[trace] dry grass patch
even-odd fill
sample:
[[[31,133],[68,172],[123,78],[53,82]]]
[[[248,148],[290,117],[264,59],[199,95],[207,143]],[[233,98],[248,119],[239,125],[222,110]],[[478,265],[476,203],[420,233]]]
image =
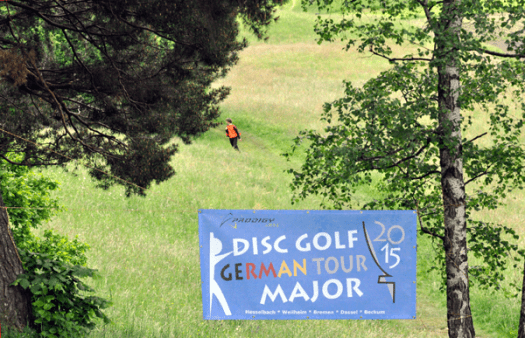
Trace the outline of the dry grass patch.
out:
[[[272,115],[272,120],[289,127],[291,133],[296,134],[298,130],[306,128],[320,128],[325,125],[319,122],[323,104],[344,96],[343,80],[351,80],[355,86],[361,86],[370,78],[391,67],[386,60],[352,50],[344,51],[342,44],[335,43],[318,45],[314,43],[297,43],[278,45],[258,45],[249,47],[239,54],[240,60],[237,66],[233,68],[227,77],[215,84],[230,86],[232,90],[230,96],[220,105],[227,110],[248,113],[250,117],[261,120],[267,119]],[[401,54],[406,50],[394,45],[394,54]]]

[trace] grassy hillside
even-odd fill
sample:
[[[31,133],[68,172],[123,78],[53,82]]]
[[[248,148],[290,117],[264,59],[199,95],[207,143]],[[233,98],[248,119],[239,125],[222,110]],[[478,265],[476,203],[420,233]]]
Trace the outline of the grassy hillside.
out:
[[[126,199],[122,188],[115,187],[107,191],[96,189],[83,168],[74,171],[76,175],[67,174],[59,169],[46,169],[45,173],[63,182],[59,196],[68,210],[55,218],[42,229],[52,228],[71,237],[77,236],[91,246],[88,265],[99,270],[103,278],[90,283],[100,295],[113,301],[114,306],[105,311],[114,323],[99,326],[89,337],[304,337],[447,337],[445,295],[438,292],[439,278],[425,271],[433,262],[433,250],[429,240],[418,238],[418,299],[416,320],[386,321],[204,321],[202,316],[197,213],[198,208],[233,209],[318,209],[320,198],[312,198],[291,206],[289,185],[291,178],[284,170],[301,166],[301,153],[288,163],[280,154],[289,148],[298,131],[307,128],[322,128],[319,119],[322,104],[342,95],[342,79],[348,79],[360,84],[390,66],[383,60],[351,51],[343,52],[341,44],[317,44],[312,30],[315,12],[302,13],[297,0],[279,10],[280,20],[270,30],[270,39],[266,44],[250,38],[251,46],[240,54],[240,62],[220,84],[232,87],[231,96],[222,104],[223,118],[231,117],[242,133],[241,154],[233,151],[223,133],[224,126],[214,129],[188,146],[183,145],[172,161],[177,173],[173,179],[153,187],[146,198],[134,197]],[[472,290],[472,306],[477,333],[481,337],[516,336],[519,305],[518,299],[506,300],[502,295]],[[512,194],[507,197],[508,207],[495,212],[478,213],[482,217],[515,227],[523,236],[524,230],[518,220],[523,218],[523,194]],[[358,201],[364,202],[379,194],[373,187],[366,187],[357,194]],[[523,271],[509,271],[509,278],[519,280]],[[485,123],[480,117],[475,123]]]

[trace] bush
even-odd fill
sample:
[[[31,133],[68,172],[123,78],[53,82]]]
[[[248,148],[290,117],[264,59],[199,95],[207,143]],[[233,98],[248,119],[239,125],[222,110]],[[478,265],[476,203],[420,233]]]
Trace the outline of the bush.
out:
[[[45,230],[43,235],[44,239],[40,239],[40,238],[31,233],[25,237],[25,241],[17,244],[18,249],[34,253],[49,254],[52,259],[57,260],[74,265],[86,266],[87,262],[87,257],[84,255],[90,246],[79,241],[77,235],[74,240],[70,241],[66,237],[59,234],[55,234],[52,230]],[[27,267],[24,264],[24,267],[27,271]]]
[[[22,207],[18,209],[8,209],[13,236],[21,258],[25,273],[18,276],[13,285],[19,285],[32,292],[32,309],[35,320],[36,331],[40,337],[78,337],[86,333],[95,326],[94,319],[99,316],[108,324],[109,320],[100,310],[106,308],[112,303],[101,298],[87,295],[95,291],[81,281],[81,277],[96,277],[95,270],[86,267],[87,261],[85,254],[89,246],[79,241],[78,236],[70,242],[66,237],[46,229],[42,240],[35,236],[31,231],[63,209],[58,205],[58,200],[51,197],[51,191],[58,189],[59,183],[34,172],[27,167],[13,165],[0,158],[0,188],[6,207]],[[16,162],[22,159],[24,155],[8,154],[9,159]]]
[[[32,296],[33,313],[37,330],[42,337],[80,337],[95,327],[94,318],[98,317],[103,319],[105,323],[111,322],[100,310],[109,307],[110,302],[95,296],[88,296],[84,294],[95,291],[78,278],[87,277],[95,277],[95,270],[79,265],[73,265],[56,258],[56,255],[48,253],[35,253],[24,250],[19,250],[21,258],[26,266],[27,273],[19,275],[13,285],[19,285],[31,291]]]
[[[46,177],[41,174],[35,173],[27,167],[14,165],[0,158],[0,188],[5,206],[17,208],[8,210],[13,236],[17,246],[26,242],[31,235],[31,228],[36,228],[45,221],[49,221],[52,217],[63,209],[59,204],[57,199],[51,197],[51,192],[55,190],[59,189],[59,183]],[[17,162],[23,160],[23,155],[17,154],[8,154],[7,156],[12,162]]]

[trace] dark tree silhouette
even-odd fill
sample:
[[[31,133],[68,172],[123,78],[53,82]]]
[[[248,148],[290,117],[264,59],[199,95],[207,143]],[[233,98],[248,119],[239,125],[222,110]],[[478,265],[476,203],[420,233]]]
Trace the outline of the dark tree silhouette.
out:
[[[238,41],[238,16],[260,39],[264,36],[279,0],[196,0],[192,1],[172,0],[84,0],[11,0],[0,4],[0,124],[0,157],[14,164],[27,166],[62,165],[71,160],[80,160],[93,168],[90,173],[104,188],[116,183],[125,184],[127,194],[136,193],[143,194],[153,181],[159,183],[175,174],[168,162],[178,149],[169,141],[177,135],[186,143],[218,124],[219,111],[217,104],[229,94],[229,87],[211,88],[211,83],[225,74],[238,60],[237,53],[246,46],[246,40]],[[0,321],[22,328],[30,315],[28,295],[9,285],[22,270],[14,243],[9,240],[6,208],[0,208],[0,262],[3,270],[0,276]],[[7,158],[6,153],[23,153],[23,159],[15,163]],[[122,180],[106,175],[100,171],[108,172]]]

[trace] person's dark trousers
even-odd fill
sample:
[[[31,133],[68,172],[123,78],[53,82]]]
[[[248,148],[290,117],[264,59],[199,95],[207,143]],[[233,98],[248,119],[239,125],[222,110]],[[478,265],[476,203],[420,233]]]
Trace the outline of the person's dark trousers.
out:
[[[230,138],[230,142],[233,148],[234,148],[239,151],[240,151],[237,145],[237,143],[238,137],[233,137],[235,138]]]

